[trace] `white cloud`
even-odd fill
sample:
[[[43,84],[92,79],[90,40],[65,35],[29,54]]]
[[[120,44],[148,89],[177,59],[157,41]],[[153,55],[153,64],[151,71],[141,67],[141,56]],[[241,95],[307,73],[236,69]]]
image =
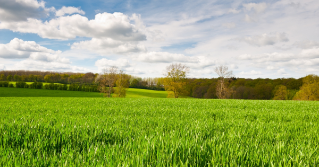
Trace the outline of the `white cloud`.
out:
[[[116,60],[110,60],[105,58],[101,58],[103,59],[100,59],[95,62],[95,66],[98,67],[99,71],[100,71],[105,68],[113,66],[119,67],[121,69],[126,68],[131,66],[130,62],[126,59],[120,58]]]
[[[278,69],[276,67],[272,66],[267,66],[266,68],[267,70],[271,70]]]
[[[254,56],[253,56],[249,54],[245,54],[238,56],[237,60],[238,59],[241,60],[250,60],[254,59]]]
[[[266,7],[267,9],[267,4],[265,3],[257,3],[259,4],[255,3],[250,3],[242,5],[246,8],[246,10],[250,11],[253,10],[257,13],[261,13],[261,12],[265,11]]]
[[[86,68],[75,66],[69,65],[71,64],[66,64],[58,62],[48,62],[38,61],[30,59],[26,59],[19,62],[14,65],[16,70],[33,70],[50,71],[54,71],[69,72],[67,71],[74,72],[89,72],[93,70],[91,70]]]
[[[245,14],[245,19],[243,19],[247,22],[254,22],[255,20],[247,14]]]
[[[319,48],[319,42],[309,40],[307,41],[301,41],[295,42],[294,46],[295,46],[302,49],[306,49]]]
[[[314,49],[310,49],[302,50],[301,55],[302,57],[307,58],[319,58],[319,48],[312,48]]]
[[[283,74],[284,75],[288,73],[285,71],[286,70],[282,68],[278,70],[277,73],[279,74]]]
[[[240,10],[233,9],[229,9],[229,11],[227,12],[235,14],[240,13]]]
[[[45,8],[45,2],[43,1],[38,2],[37,0],[0,0],[0,21],[2,22],[6,21],[7,22],[20,21],[24,21],[28,19],[29,18],[38,18],[49,15],[49,11],[53,11],[55,9],[53,8]]]
[[[16,38],[13,38],[9,43],[5,44],[0,44],[0,56],[1,58],[12,59],[22,59],[29,58],[35,60],[50,62],[70,63],[68,59],[64,58],[62,58],[58,55],[62,52],[60,51],[55,51],[44,47],[40,45],[33,41],[24,41],[20,39]]]
[[[234,23],[223,23],[222,26],[228,28],[229,29],[237,27],[236,26],[236,24]]]
[[[71,49],[84,50],[88,50],[102,55],[115,54],[122,54],[136,52],[145,52],[146,50],[145,46],[141,45],[136,42],[121,41],[110,39],[112,38],[108,38],[100,39],[94,38],[88,41],[82,41],[77,43],[73,43],[71,47]]]
[[[241,71],[243,72],[240,72],[240,75],[243,76],[249,75],[247,76],[254,75],[259,75],[263,74],[259,71],[252,70],[248,72]]]
[[[239,38],[237,38],[237,40],[242,41],[254,46],[260,46],[273,45],[279,42],[285,42],[289,41],[286,34],[284,33],[268,34],[264,33],[266,34],[251,36]]]
[[[78,13],[84,15],[85,13],[84,11],[79,8],[73,7],[67,7],[63,6],[60,10],[56,11],[56,16],[63,16],[67,14],[71,14]]]
[[[0,71],[6,70],[6,68],[4,64],[0,64]]]
[[[238,66],[235,64],[230,64],[229,67],[231,69],[238,69]]]
[[[145,34],[137,29],[136,26],[130,23],[130,18],[122,13],[102,13],[95,15],[95,19],[90,20],[86,17],[77,14],[69,16],[63,16],[53,19],[49,21],[43,22],[39,20],[30,18],[26,21],[16,22],[0,22],[0,29],[8,29],[16,32],[29,33],[33,33],[37,34],[43,38],[56,39],[72,39],[76,37],[106,38],[111,38],[115,40],[126,41],[141,41],[146,40]]]
[[[151,63],[162,63],[179,62],[189,62],[191,63],[198,62],[198,59],[194,57],[186,56],[182,54],[178,54],[165,52],[146,52],[148,53],[144,53],[134,56],[133,55],[133,59],[139,61]]]

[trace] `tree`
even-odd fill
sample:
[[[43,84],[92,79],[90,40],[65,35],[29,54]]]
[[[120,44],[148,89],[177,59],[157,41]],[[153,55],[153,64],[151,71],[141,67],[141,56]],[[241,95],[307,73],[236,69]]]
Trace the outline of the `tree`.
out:
[[[172,64],[168,66],[167,66],[165,74],[164,85],[165,90],[168,91],[172,91],[172,93],[169,92],[169,94],[168,96],[172,95],[174,98],[178,98],[181,95],[185,93],[186,89],[185,90],[186,81],[186,77],[189,71],[189,67],[186,66],[179,63],[180,64],[175,63],[177,64]]]
[[[282,85],[277,85],[275,88],[274,92],[274,96],[273,100],[287,100],[288,98],[288,91],[286,86]]]
[[[116,82],[117,90],[116,88],[115,92],[118,96],[119,97],[126,97],[126,91],[130,84],[129,85],[130,76],[126,74],[121,70],[120,71],[117,78]]]
[[[117,72],[118,68],[114,66],[107,68],[103,69],[103,70],[102,74],[97,77],[95,81],[99,83],[99,90],[101,93],[105,93],[105,96],[110,97],[112,96],[110,95],[114,92],[113,88],[116,81],[117,76]]]
[[[14,81],[20,81],[20,76],[16,74],[15,74],[13,78],[14,78]]]
[[[312,74],[310,75],[309,75],[304,78],[303,79],[303,84],[299,91],[298,91],[293,99],[294,100],[319,100],[319,76]]]
[[[229,98],[232,92],[227,86],[228,86],[228,83],[226,82],[230,81],[231,77],[233,77],[232,71],[229,71],[227,66],[221,65],[217,67],[214,70],[217,74],[219,77],[219,79],[216,88],[216,94],[219,99],[224,99]]]
[[[13,76],[12,75],[8,75],[7,77],[7,81],[12,81]]]
[[[0,81],[5,81],[5,77],[4,74],[1,74],[0,77]]]
[[[130,87],[135,88],[137,88],[139,85],[139,81],[136,79],[135,79],[131,82]]]

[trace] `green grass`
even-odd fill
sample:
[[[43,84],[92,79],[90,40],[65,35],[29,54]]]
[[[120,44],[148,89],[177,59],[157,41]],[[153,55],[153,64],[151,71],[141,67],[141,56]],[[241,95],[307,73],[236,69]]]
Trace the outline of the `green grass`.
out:
[[[38,89],[20,88],[10,88],[0,87],[0,97],[103,97],[103,95],[97,92],[91,92],[75,91],[55,90]]]
[[[103,95],[97,92],[91,92],[75,91],[55,90],[38,89],[20,88],[10,88],[0,87],[0,97],[103,97]],[[127,92],[127,98],[166,98],[167,96],[167,92],[163,91],[158,91],[141,89],[129,88]]]
[[[166,98],[167,96],[167,92],[165,91],[159,91],[143,89],[129,88],[127,91],[127,96],[125,97],[132,98],[142,98],[140,97],[147,98]]]
[[[0,97],[0,166],[319,166],[319,103],[303,101],[267,101],[225,100],[134,98],[107,98],[29,97]]]

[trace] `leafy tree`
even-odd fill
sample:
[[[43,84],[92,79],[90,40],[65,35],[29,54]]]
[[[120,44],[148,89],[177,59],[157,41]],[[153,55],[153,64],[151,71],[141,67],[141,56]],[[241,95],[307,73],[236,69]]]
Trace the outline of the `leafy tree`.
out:
[[[20,81],[20,76],[16,74],[15,74],[13,78],[14,78],[14,81]]]
[[[319,76],[312,74],[310,75],[309,75],[304,78],[303,79],[303,84],[299,91],[298,91],[293,99],[296,100],[317,100],[315,101],[319,100]]]
[[[164,85],[166,91],[170,91],[168,93],[168,97],[173,96],[174,98],[178,98],[181,95],[186,93],[185,84],[186,86],[186,78],[187,74],[189,71],[189,67],[186,66],[179,63],[180,64],[172,64],[168,66],[167,66],[165,74]],[[173,92],[170,92],[171,91]]]
[[[13,76],[12,75],[8,75],[7,77],[7,81],[12,81]]]
[[[128,87],[129,89],[129,84],[130,76],[126,74],[121,70],[120,71],[118,75],[116,83],[117,89],[116,88],[115,92],[118,96],[119,97],[126,97],[126,91]]]
[[[1,74],[0,77],[0,81],[5,81],[5,77],[4,74]]]
[[[288,98],[288,91],[286,86],[282,85],[277,85],[274,90],[274,96],[273,100],[287,100]]]
[[[130,87],[133,88],[138,88],[139,84],[139,81],[136,79],[135,79],[131,82]]]

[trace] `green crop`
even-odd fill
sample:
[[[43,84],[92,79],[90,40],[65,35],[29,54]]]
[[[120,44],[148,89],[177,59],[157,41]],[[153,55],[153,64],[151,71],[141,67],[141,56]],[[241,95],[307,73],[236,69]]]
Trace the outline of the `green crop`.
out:
[[[0,102],[0,166],[319,166],[319,160],[318,146],[319,140],[319,102],[279,101],[212,100],[192,99],[135,99],[131,98],[121,99],[100,98],[18,97],[1,97]]]

